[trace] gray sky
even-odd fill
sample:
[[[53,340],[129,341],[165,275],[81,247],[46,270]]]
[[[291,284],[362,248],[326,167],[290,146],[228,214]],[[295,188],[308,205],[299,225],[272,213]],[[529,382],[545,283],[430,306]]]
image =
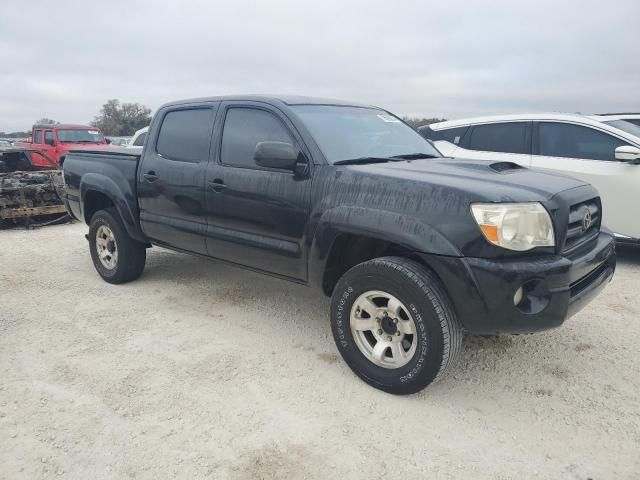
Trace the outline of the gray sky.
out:
[[[88,2],[57,0],[3,0],[0,12],[0,131],[24,130],[42,116],[65,122],[88,123],[108,98],[143,103],[154,109],[165,102],[182,98],[239,93],[282,93],[332,97],[379,105],[401,115],[455,118],[483,114],[525,111],[640,111],[640,0],[578,1],[412,1],[371,0],[363,1],[207,1],[171,0]]]

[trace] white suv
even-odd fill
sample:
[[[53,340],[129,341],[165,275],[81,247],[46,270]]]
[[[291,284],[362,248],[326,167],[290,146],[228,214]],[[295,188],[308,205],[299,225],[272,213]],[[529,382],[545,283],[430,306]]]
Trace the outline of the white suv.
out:
[[[144,146],[148,132],[149,128],[148,126],[140,129],[135,132],[133,136],[128,143],[127,148],[142,147]]]
[[[492,161],[511,161],[530,168],[556,173],[563,173],[583,180],[592,184],[599,190],[603,207],[603,224],[615,232],[619,242],[640,243],[640,216],[634,212],[640,203],[640,127],[624,119],[624,130],[608,123],[622,120],[618,118],[552,113],[495,116],[442,122],[418,128],[423,136],[432,141],[445,156]]]

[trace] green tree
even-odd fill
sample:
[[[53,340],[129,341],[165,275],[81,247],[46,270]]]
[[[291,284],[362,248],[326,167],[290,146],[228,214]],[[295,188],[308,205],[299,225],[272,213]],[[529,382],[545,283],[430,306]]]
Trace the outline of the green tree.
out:
[[[445,119],[434,118],[406,117],[402,117],[402,120],[414,128],[417,128],[421,126],[427,125],[447,120]]]
[[[52,125],[60,124],[60,122],[55,120],[44,117],[36,121],[35,124]]]
[[[151,110],[147,107],[139,103],[126,103],[120,104],[119,100],[115,99],[109,99],[102,107],[99,115],[95,116],[90,125],[100,128],[104,135],[113,136],[130,136],[134,134],[136,130],[148,126],[151,120]]]

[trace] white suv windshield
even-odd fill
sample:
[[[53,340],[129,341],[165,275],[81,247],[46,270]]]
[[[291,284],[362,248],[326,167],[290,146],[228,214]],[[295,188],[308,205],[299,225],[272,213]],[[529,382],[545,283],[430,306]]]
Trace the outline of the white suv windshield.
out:
[[[634,135],[640,139],[640,126],[637,125],[628,121],[622,120],[616,120],[610,121],[603,122],[609,125],[619,129],[627,133]]]
[[[292,106],[293,111],[299,116],[311,134],[329,163],[367,157],[381,157],[386,158],[398,156],[423,154],[426,156],[441,157],[440,153],[426,140],[414,130],[393,116],[380,109],[346,106],[310,105]]]

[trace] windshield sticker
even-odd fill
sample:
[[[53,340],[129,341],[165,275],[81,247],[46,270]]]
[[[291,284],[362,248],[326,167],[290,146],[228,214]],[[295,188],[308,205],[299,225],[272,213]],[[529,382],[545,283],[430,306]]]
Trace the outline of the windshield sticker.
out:
[[[94,135],[98,135],[99,133],[98,131],[88,130],[87,132],[90,134]]]
[[[400,120],[390,115],[382,114],[378,114],[377,116],[385,122],[390,123],[400,123]]]

